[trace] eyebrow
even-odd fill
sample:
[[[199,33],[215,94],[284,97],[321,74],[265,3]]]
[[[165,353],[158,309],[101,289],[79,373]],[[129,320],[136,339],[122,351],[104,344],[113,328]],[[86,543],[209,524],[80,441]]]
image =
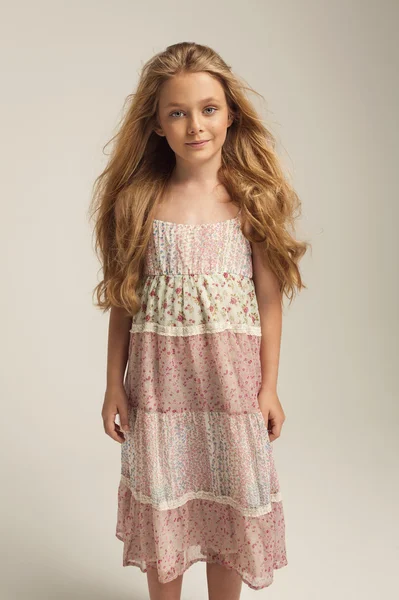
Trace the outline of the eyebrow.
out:
[[[184,103],[173,102],[169,102],[164,108],[166,109],[172,107],[179,107],[184,106]],[[215,102],[219,103],[220,102],[217,98],[211,97],[199,101],[199,105],[200,104],[211,102]]]

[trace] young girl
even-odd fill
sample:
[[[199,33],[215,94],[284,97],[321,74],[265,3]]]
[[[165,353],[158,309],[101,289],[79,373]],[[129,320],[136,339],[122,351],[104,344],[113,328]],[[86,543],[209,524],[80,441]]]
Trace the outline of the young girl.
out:
[[[196,561],[205,561],[209,600],[237,600],[243,583],[258,591],[273,582],[273,571],[287,565],[282,498],[270,443],[280,436],[285,415],[276,391],[281,332],[282,298],[304,287],[297,264],[309,244],[297,241],[287,230],[300,206],[299,199],[284,177],[275,151],[275,142],[244,93],[246,88],[219,55],[209,47],[193,43],[177,43],[151,58],[143,67],[138,87],[122,120],[108,166],[96,181],[92,205],[97,215],[95,227],[96,248],[103,267],[103,280],[96,286],[97,306],[110,311],[106,392],[101,414],[106,434],[121,444],[121,477],[118,492],[117,536],[123,543],[123,565],[137,565],[147,576],[150,599],[180,599],[183,574]]]

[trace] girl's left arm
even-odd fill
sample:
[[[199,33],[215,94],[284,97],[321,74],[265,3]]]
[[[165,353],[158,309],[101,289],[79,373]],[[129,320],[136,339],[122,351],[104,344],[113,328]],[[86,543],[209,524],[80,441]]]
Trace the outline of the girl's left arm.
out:
[[[260,317],[262,335],[260,352],[262,376],[261,386],[258,396],[259,406],[262,412],[269,431],[270,442],[280,436],[281,429],[285,419],[285,415],[277,394],[277,385],[282,329],[282,313],[281,292],[279,288],[278,280],[271,268],[264,264],[261,255],[261,245],[251,241],[253,269],[253,277]]]

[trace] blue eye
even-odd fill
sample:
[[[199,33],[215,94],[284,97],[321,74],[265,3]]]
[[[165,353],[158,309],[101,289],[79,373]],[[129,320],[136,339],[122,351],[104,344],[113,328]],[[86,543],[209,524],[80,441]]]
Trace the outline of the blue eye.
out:
[[[207,107],[203,110],[210,110],[208,109],[215,111],[217,111],[218,110],[214,107]],[[169,115],[169,116],[173,117],[175,114],[183,112],[184,111],[174,111],[174,112]],[[206,113],[209,115],[213,114],[215,113]]]

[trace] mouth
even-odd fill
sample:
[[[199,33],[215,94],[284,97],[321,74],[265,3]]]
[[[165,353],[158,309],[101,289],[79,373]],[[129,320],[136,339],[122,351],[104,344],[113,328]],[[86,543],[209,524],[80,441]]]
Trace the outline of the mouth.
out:
[[[211,140],[202,140],[195,142],[187,143],[188,146],[197,147],[201,147],[205,145]]]

